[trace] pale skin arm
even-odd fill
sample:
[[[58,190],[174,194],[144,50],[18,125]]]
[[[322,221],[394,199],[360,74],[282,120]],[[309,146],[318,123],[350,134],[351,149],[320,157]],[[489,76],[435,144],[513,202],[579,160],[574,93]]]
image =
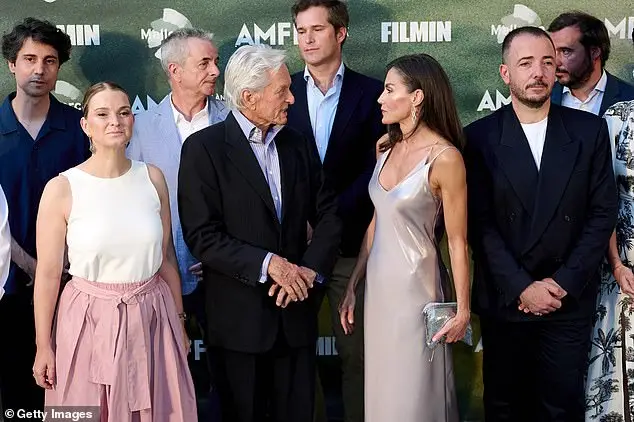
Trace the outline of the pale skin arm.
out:
[[[69,183],[64,176],[57,176],[46,185],[41,198],[38,214],[36,228],[38,263],[35,275],[34,298],[34,305],[37,352],[33,369],[37,385],[47,389],[52,389],[55,382],[55,360],[51,345],[51,338],[52,322],[59,290],[64,261],[67,220],[72,200]]]
[[[348,283],[345,294],[339,306],[340,322],[345,334],[351,334],[354,329],[355,320],[354,317],[354,311],[356,303],[356,290],[359,282],[365,276],[368,258],[373,243],[375,228],[376,213],[375,213],[366,231],[355,266]]]
[[[442,199],[445,225],[448,242],[448,246],[457,302],[457,314],[434,337],[435,341],[446,335],[446,343],[455,342],[463,338],[470,320],[470,289],[467,235],[467,191],[465,166],[461,155],[456,149],[448,149],[441,154],[433,164],[430,174],[430,184],[438,196]]]
[[[619,255],[616,238],[616,232],[613,232],[610,239],[607,257],[614,276],[622,291],[624,293],[631,297],[634,297],[634,275],[631,269],[624,265],[621,260]]]
[[[356,290],[359,282],[365,276],[368,258],[373,243],[376,221],[376,212],[375,212],[363,239],[356,264],[350,277],[346,290],[339,307],[340,322],[345,334],[351,334],[354,329],[354,313],[356,298]],[[380,138],[376,144],[376,155],[378,161],[380,154],[379,147],[383,142],[387,140],[387,134]]]
[[[171,220],[168,189],[162,172],[157,168],[148,164],[148,170],[150,178],[157,191],[161,204],[161,208],[160,212],[163,229],[163,240],[162,244],[163,254],[163,259],[161,267],[159,269],[159,275],[165,280],[169,287],[175,303],[176,309],[179,314],[183,312],[183,305],[182,298],[181,283],[175,251],[172,239]],[[189,342],[183,326],[185,345],[189,349]]]

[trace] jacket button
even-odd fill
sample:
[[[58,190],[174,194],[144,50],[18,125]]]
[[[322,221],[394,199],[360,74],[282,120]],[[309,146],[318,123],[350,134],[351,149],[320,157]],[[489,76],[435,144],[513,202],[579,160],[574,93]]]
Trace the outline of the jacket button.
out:
[[[570,216],[569,215],[565,215],[564,218],[564,219],[566,222],[570,222],[571,220]]]
[[[516,214],[515,213],[511,213],[508,218],[510,222],[513,222],[516,216]]]

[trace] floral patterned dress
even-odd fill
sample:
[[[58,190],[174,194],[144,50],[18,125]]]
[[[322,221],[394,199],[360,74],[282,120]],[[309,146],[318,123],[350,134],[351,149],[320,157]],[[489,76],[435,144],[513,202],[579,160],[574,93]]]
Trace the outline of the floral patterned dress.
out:
[[[602,277],[594,320],[594,324],[586,387],[586,422],[634,422],[634,300],[621,292],[608,264],[606,261],[602,265]],[[614,168],[619,198],[619,211],[616,228],[617,246],[623,264],[631,268],[634,263],[634,101],[616,103],[607,110],[604,116],[608,125],[613,153]]]

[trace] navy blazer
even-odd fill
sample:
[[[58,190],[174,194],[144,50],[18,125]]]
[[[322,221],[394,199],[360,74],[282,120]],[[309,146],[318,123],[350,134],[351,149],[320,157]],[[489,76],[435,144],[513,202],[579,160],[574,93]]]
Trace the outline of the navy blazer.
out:
[[[589,113],[551,104],[542,159],[538,170],[523,130],[512,106],[508,105],[468,126],[465,131],[467,139],[465,154],[468,187],[469,239],[474,261],[473,308],[477,313],[511,321],[539,318],[558,319],[587,318],[594,312],[599,278],[598,267],[605,254],[617,217],[617,194],[613,172],[608,131],[604,120]],[[531,282],[551,277],[569,293],[563,300],[561,309],[540,318],[517,310],[519,295]]]
[[[323,165],[326,181],[330,188],[335,191],[339,199],[338,213],[343,223],[343,230],[340,249],[341,255],[351,257],[357,256],[363,238],[373,214],[373,208],[368,192],[368,185],[376,163],[375,144],[386,131],[385,126],[381,123],[382,115],[377,101],[383,89],[383,85],[380,81],[358,73],[346,67],[344,73],[342,87],[334,121]],[[295,98],[295,103],[288,109],[288,125],[299,131],[316,146],[308,110],[306,82],[303,70],[292,76],[291,90]]]
[[[603,97],[599,113],[599,116],[602,116],[608,108],[618,102],[634,100],[634,87],[606,71],[607,79],[606,88]],[[551,100],[553,104],[561,105],[562,100],[563,86],[556,81],[551,96]]]

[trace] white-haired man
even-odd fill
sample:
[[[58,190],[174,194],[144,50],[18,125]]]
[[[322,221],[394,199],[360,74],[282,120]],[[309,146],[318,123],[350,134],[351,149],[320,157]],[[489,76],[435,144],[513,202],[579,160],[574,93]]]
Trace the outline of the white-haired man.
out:
[[[320,162],[314,143],[309,143],[299,132],[287,127],[287,108],[295,101],[289,89],[291,82],[283,51],[264,46],[242,46],[230,58],[225,73],[225,98],[232,111],[224,121],[196,133],[184,143],[179,174],[178,204],[185,240],[192,252],[203,264],[209,334],[207,340],[211,356],[212,378],[220,397],[223,421],[242,422],[263,421],[268,412],[274,421],[311,422],[314,408],[316,319],[311,288],[330,274],[336,258],[341,228],[334,194],[324,188]],[[307,245],[306,221],[314,228],[311,244]]]
[[[132,138],[128,150],[128,158],[152,164],[160,168],[165,176],[169,191],[171,211],[173,236],[181,277],[185,313],[201,315],[202,299],[200,294],[193,294],[202,275],[201,264],[193,258],[183,239],[177,207],[177,182],[181,148],[184,141],[193,133],[225,119],[228,111],[222,102],[214,98],[216,82],[220,74],[218,66],[218,51],[212,40],[214,34],[193,28],[184,28],[175,31],[161,43],[161,65],[167,76],[172,91],[162,100],[156,108],[143,112],[136,116]]]

